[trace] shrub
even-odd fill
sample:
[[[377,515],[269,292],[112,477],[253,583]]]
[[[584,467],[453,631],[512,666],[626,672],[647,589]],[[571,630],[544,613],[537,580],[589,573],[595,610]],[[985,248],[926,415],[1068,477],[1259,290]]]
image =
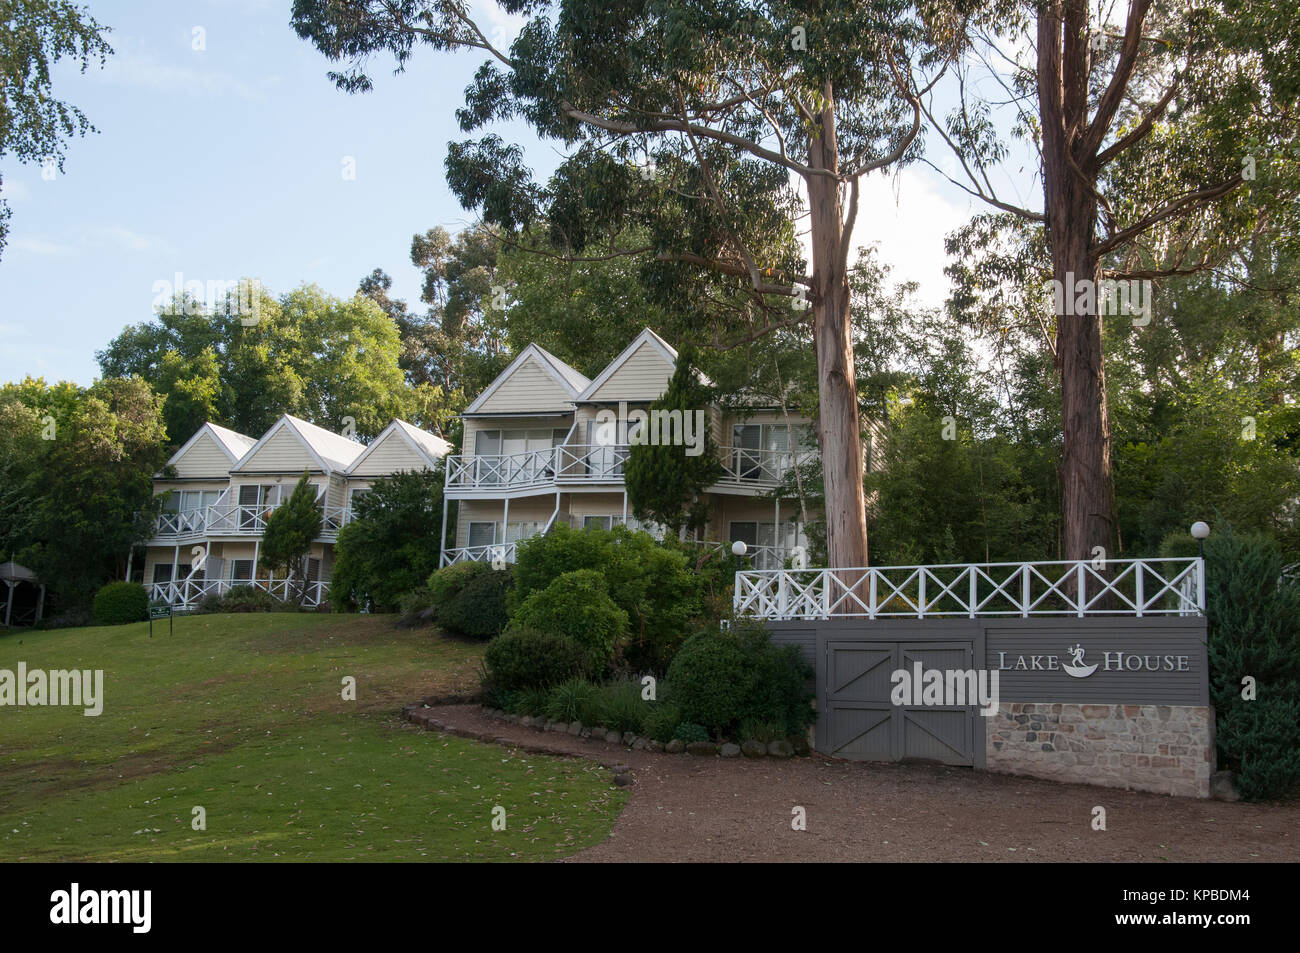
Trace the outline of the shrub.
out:
[[[492,571],[489,564],[478,562],[462,562],[438,569],[429,576],[427,585],[432,601],[435,606],[447,603],[464,589],[472,579],[484,573]]]
[[[492,692],[507,692],[533,688],[548,688],[574,677],[587,677],[590,671],[590,657],[588,652],[561,633],[539,631],[513,626],[489,642],[485,652],[486,686]]]
[[[816,717],[811,704],[814,696],[808,684],[815,674],[794,646],[774,646],[763,627],[738,620],[727,632],[704,631],[688,639],[670,666],[669,675],[673,688],[673,700],[680,705],[683,718],[720,734],[734,737],[743,721],[762,722],[781,726],[782,734],[801,734]]]
[[[431,624],[434,620],[433,599],[429,590],[425,587],[421,587],[403,594],[399,599],[399,625],[408,628]]]
[[[589,659],[588,671],[601,675],[628,634],[628,615],[610,600],[603,576],[594,570],[580,570],[562,574],[543,590],[535,591],[521,603],[511,619],[510,628],[521,627],[563,635],[586,651]]]
[[[233,586],[224,593],[212,593],[205,597],[200,604],[200,611],[210,613],[225,613],[291,611],[295,609],[295,605],[278,600],[265,590],[249,585]]]
[[[1233,770],[1242,796],[1253,801],[1286,796],[1300,780],[1300,584],[1278,582],[1284,560],[1276,543],[1265,536],[1240,536],[1225,527],[1206,540],[1206,595],[1211,702],[1217,714],[1216,743],[1220,767]],[[1242,699],[1242,678],[1254,677],[1259,697],[1253,700]]]
[[[581,721],[585,724],[592,724],[587,720],[597,709],[601,688],[584,679],[574,677],[552,688],[544,712],[548,717],[565,722]]]
[[[115,625],[148,620],[149,596],[144,586],[133,582],[120,581],[106,584],[94,596],[92,613],[97,625]]]
[[[600,722],[610,729],[620,732],[632,732],[639,735],[644,733],[650,706],[641,697],[641,685],[637,682],[622,681],[602,686],[600,698]]]
[[[740,742],[752,740],[767,743],[782,739],[786,736],[786,729],[781,723],[748,718],[741,722],[736,738]]]
[[[433,605],[435,619],[444,630],[455,636],[481,641],[485,641],[499,635],[507,623],[506,598],[512,583],[512,572],[508,569],[500,571],[489,569],[484,572],[475,573],[457,593],[445,601]]]
[[[688,632],[690,620],[700,612],[699,580],[692,574],[687,554],[656,542],[649,534],[618,527],[612,530],[575,530],[558,523],[548,534],[534,536],[518,545],[515,567],[515,589],[509,605],[519,607],[531,594],[545,589],[563,574],[579,570],[594,570],[604,577],[611,600],[628,615],[631,636],[623,654],[631,670],[663,672]]]
[[[708,730],[701,725],[688,722],[682,722],[677,727],[673,735],[673,740],[680,740],[686,743],[699,742],[706,742],[711,739]]]
[[[673,702],[665,700],[651,703],[645,721],[645,731],[648,737],[660,742],[667,743],[673,739],[681,723],[681,708]]]

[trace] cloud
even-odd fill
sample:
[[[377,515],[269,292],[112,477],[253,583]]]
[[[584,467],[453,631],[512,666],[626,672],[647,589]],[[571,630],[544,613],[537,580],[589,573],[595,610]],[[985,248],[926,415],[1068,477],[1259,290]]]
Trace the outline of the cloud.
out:
[[[27,186],[20,180],[10,178],[0,183],[0,198],[10,202],[22,202],[28,200],[31,194]]]
[[[101,248],[107,247],[129,252],[159,251],[170,252],[175,250],[173,245],[165,238],[139,233],[120,225],[96,225],[84,227],[79,233],[83,243],[92,247]]]
[[[9,247],[16,251],[20,251],[35,255],[48,256],[57,256],[75,254],[77,249],[70,245],[33,238],[15,238],[10,240]]]
[[[94,74],[103,81],[112,84],[181,92],[194,96],[222,97],[232,95],[250,101],[261,101],[264,97],[259,90],[228,73],[162,64],[147,55],[126,53],[112,56],[103,70]]]

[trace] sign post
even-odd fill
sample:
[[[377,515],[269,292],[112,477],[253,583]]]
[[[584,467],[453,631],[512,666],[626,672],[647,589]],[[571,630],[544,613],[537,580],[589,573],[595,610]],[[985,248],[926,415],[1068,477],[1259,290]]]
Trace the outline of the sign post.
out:
[[[151,639],[153,634],[153,623],[155,619],[167,618],[169,622],[169,636],[173,634],[174,616],[171,605],[165,606],[149,606],[149,612],[150,634]]]

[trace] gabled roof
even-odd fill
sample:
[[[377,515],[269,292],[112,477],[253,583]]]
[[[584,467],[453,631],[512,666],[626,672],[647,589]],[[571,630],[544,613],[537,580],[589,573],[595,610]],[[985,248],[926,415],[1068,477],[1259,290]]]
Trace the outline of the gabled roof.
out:
[[[576,400],[582,402],[593,400],[592,396],[646,343],[661,354],[670,366],[676,367],[678,352],[653,330],[647,327],[594,379],[590,382]],[[712,383],[697,368],[697,376],[706,385]]]
[[[272,438],[282,430],[286,430],[296,437],[324,472],[344,471],[366,449],[361,443],[341,436],[289,414],[284,414],[239,460],[231,472],[239,471]]]
[[[226,455],[231,464],[235,464],[256,443],[256,439],[206,421],[185,443],[172,454],[166,463],[174,464],[190,450],[205,434],[211,437],[220,450]]]
[[[528,344],[510,364],[464,411],[463,415],[473,415],[517,370],[531,359],[535,360],[563,389],[573,400],[591,383],[585,376],[536,344]]]
[[[402,439],[418,455],[422,458],[430,469],[451,450],[451,444],[445,440],[401,420],[395,419],[352,462],[346,469],[349,474],[355,472],[372,452],[389,438]]]

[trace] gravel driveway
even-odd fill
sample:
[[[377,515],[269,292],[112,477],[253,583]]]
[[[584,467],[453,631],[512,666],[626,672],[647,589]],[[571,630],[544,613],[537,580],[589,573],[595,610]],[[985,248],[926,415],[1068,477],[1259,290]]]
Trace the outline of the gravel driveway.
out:
[[[447,731],[532,750],[583,757],[632,768],[631,798],[607,840],[572,857],[568,861],[1069,861],[1300,861],[1300,803],[1257,805],[1188,799],[1081,785],[1071,785],[937,766],[849,762],[818,756],[791,760],[698,758],[687,755],[654,754],[555,733],[543,733],[489,717],[478,706],[444,706],[413,711],[416,723],[434,721]],[[1092,830],[1093,807],[1106,809],[1106,831]],[[792,830],[795,807],[804,808],[807,830]]]

